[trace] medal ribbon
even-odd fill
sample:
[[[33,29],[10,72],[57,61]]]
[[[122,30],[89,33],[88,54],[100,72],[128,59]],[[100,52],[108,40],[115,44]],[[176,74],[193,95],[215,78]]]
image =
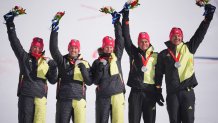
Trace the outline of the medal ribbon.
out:
[[[177,57],[174,55],[172,51],[168,48],[168,51],[174,60],[175,62],[179,62],[180,56],[181,56],[180,51],[177,56]]]
[[[74,65],[76,61],[76,59],[71,59],[73,58],[68,57],[69,61],[72,65]]]
[[[143,66],[146,66],[150,58],[153,53],[152,51],[146,59],[140,54],[142,59]]]

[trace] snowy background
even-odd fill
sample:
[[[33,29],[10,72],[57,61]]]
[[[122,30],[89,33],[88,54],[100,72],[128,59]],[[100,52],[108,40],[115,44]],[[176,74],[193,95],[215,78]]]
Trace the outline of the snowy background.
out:
[[[102,6],[111,6],[118,11],[121,9],[126,0],[54,0],[33,0],[29,1],[25,0],[1,0],[0,7],[0,43],[1,41],[0,55],[0,123],[14,123],[18,122],[18,110],[17,105],[18,99],[16,95],[18,82],[19,68],[16,58],[11,48],[8,40],[6,27],[4,23],[3,15],[17,5],[21,6],[26,9],[26,15],[15,18],[15,22],[17,34],[25,50],[28,51],[33,37],[38,36],[44,39],[46,55],[50,57],[49,48],[49,42],[51,21],[57,11],[65,11],[65,15],[60,22],[59,37],[59,47],[63,55],[67,53],[67,46],[70,39],[78,39],[81,43],[81,52],[86,60],[88,60],[91,65],[94,60],[92,57],[93,52],[100,46],[102,38],[107,35],[114,37],[114,31],[113,26],[111,23],[111,16],[103,14],[98,11]],[[173,26],[182,27],[184,34],[184,41],[188,41],[194,33],[204,17],[202,16],[204,9],[195,5],[195,0],[140,0],[140,6],[130,12],[130,22],[131,36],[134,44],[137,44],[137,37],[139,32],[145,31],[149,33],[151,38],[151,42],[158,52],[166,48],[164,43],[168,38],[169,32]],[[218,101],[217,95],[218,91],[217,75],[218,65],[218,61],[206,60],[195,60],[195,70],[199,85],[195,88],[196,100],[195,123],[218,123],[218,105],[217,107]],[[203,42],[199,48],[195,56],[199,56],[218,57],[218,14],[217,10],[216,12]],[[55,123],[56,85],[49,85],[47,108],[47,123]],[[93,85],[87,89],[87,123],[95,123],[95,86]],[[163,107],[157,106],[157,114],[156,123],[169,123],[166,105]],[[128,54],[124,53],[122,63],[124,79],[127,80],[129,68]],[[128,104],[127,100],[129,95],[130,88],[126,86],[127,91],[126,96],[125,119],[125,123],[128,123]],[[218,7],[218,1],[211,0],[212,4]],[[163,86],[163,90],[165,90],[165,86]]]

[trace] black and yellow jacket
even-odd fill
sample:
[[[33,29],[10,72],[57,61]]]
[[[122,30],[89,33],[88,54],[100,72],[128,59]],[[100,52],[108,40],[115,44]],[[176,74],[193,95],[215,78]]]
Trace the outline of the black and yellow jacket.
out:
[[[194,55],[197,49],[204,38],[205,35],[209,26],[210,22],[206,21],[202,21],[200,25],[197,30],[193,36],[189,41],[185,43],[183,42],[176,46],[174,45],[169,41],[165,42],[166,46],[177,56],[180,51],[181,56],[179,62],[181,63],[181,67],[178,68],[178,69],[174,66],[175,62],[171,55],[170,54],[167,49],[161,51],[159,55],[158,54],[158,59],[156,69],[156,75],[155,79],[156,85],[160,85],[161,87],[162,83],[163,76],[165,73],[165,78],[167,93],[171,93],[188,88],[186,87],[191,88],[195,87],[198,83],[195,76],[194,67]]]
[[[115,94],[125,92],[125,86],[123,81],[121,65],[121,59],[123,54],[124,44],[124,40],[122,36],[122,31],[120,22],[115,22],[114,26],[115,28],[115,51],[109,57],[106,65],[102,65],[104,64],[100,63],[100,59],[96,59],[93,63],[92,67],[93,79],[93,83],[98,86],[97,87],[96,91],[97,97],[109,97]]]
[[[19,78],[18,91],[17,96],[23,95],[33,97],[37,97],[42,98],[43,96],[47,97],[47,79],[51,84],[55,84],[57,80],[57,68],[56,63],[52,60],[51,60],[47,63],[45,59],[41,57],[37,61],[36,58],[29,53],[24,50],[16,34],[14,22],[6,23],[6,24],[8,32],[8,35],[11,46],[18,60],[19,64],[20,71]]]
[[[127,84],[129,86],[133,89],[135,90],[147,92],[154,92],[155,90],[155,84],[154,80],[155,72],[155,66],[157,61],[157,57],[158,53],[153,51],[155,50],[154,49],[152,45],[145,51],[143,51],[139,48],[136,47],[132,42],[130,34],[129,23],[128,24],[129,19],[124,17],[122,21],[122,25],[123,35],[125,42],[125,49],[128,55],[129,55],[130,63],[130,70],[128,79]],[[148,69],[145,73],[144,71],[143,73],[141,69],[143,65],[142,58],[143,56],[145,60],[151,53],[153,53],[152,54],[146,66],[147,70]]]
[[[91,85],[92,83],[90,68],[90,66],[88,62],[82,59],[81,54],[77,59],[77,60],[81,60],[84,65],[80,69],[79,66],[70,62],[70,58],[68,54],[63,56],[60,52],[58,46],[58,32],[51,32],[50,39],[50,51],[53,58],[56,62],[58,66],[58,73],[59,79],[57,87],[57,99],[79,99],[84,98],[85,100],[86,94],[86,86],[84,85]]]

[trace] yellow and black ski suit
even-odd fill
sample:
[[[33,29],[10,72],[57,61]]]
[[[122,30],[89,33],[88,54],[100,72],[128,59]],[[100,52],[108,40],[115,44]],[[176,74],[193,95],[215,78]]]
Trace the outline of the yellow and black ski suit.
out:
[[[125,87],[122,76],[121,62],[122,54],[123,56],[124,44],[124,40],[122,36],[122,32],[121,25],[119,21],[118,21],[114,23],[115,31],[115,51],[109,57],[110,60],[108,60],[106,65],[101,64],[99,59],[96,59],[93,63],[92,67],[93,77],[93,82],[96,86],[97,84],[96,93],[96,123],[108,123],[109,115],[110,113],[111,115],[112,123],[124,123],[124,102],[125,104],[124,97]]]
[[[157,60],[157,52],[154,52],[153,46],[151,44],[149,47],[146,51],[142,51],[141,49],[136,47],[132,42],[130,35],[129,22],[129,17],[124,15],[122,22],[122,26],[123,34],[125,41],[125,49],[129,56],[130,62],[130,70],[127,85],[131,87],[131,91],[128,99],[129,105],[129,110],[128,115],[129,123],[140,123],[142,112],[143,114],[143,118],[144,122],[149,123],[153,123],[155,122],[156,112],[156,101],[155,97],[156,95],[156,91],[154,79],[155,71],[155,67]],[[141,68],[143,67],[142,56],[145,60],[152,52],[152,54],[146,66],[147,70],[146,72],[142,72]]]
[[[198,84],[195,76],[194,69],[194,55],[197,49],[204,38],[210,23],[210,21],[205,20],[203,21],[202,21],[195,33],[189,41],[185,43],[183,42],[176,46],[174,45],[169,41],[165,42],[166,45],[173,53],[176,57],[180,52],[181,56],[179,62],[181,63],[181,67],[177,68],[174,66],[175,62],[174,60],[167,49],[161,51],[159,55],[158,56],[158,60],[156,68],[156,75],[155,79],[156,85],[161,86],[162,84],[163,75],[165,74],[165,80],[167,92],[167,96],[166,100],[168,113],[169,115],[170,123],[182,123],[180,122],[189,123],[194,123],[195,98],[195,96],[193,88]]]
[[[83,63],[76,65],[77,64],[73,64],[69,61],[71,60],[69,54],[62,56],[62,55],[59,50],[58,45],[58,32],[51,32],[50,39],[50,51],[53,58],[57,63],[58,67],[59,74],[59,81],[57,87],[57,94],[56,115],[56,123],[69,123],[70,121],[71,116],[74,123],[85,123],[86,115],[86,85],[91,85],[92,81],[90,71],[90,66],[88,62],[82,59],[81,55],[78,56],[76,60],[80,60]]]
[[[6,23],[8,34],[9,40],[12,48],[18,60],[19,64],[20,71],[19,78],[18,91],[17,96],[19,97],[18,106],[18,115],[19,123],[45,123],[46,121],[46,107],[47,89],[48,91],[47,83],[47,79],[51,84],[55,84],[57,79],[57,68],[56,63],[52,60],[51,60],[47,63],[45,59],[41,57],[38,60],[33,56],[29,53],[24,50],[16,34],[14,22],[8,22]]]

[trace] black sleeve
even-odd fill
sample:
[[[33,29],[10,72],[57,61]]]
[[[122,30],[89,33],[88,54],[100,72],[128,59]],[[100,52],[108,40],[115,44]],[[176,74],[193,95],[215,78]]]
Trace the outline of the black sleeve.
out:
[[[96,85],[98,85],[101,78],[102,78],[103,74],[103,69],[104,67],[102,63],[99,63],[99,61],[95,60],[92,65],[91,69],[92,75],[92,82]]]
[[[115,53],[119,61],[121,60],[123,54],[124,46],[124,39],[122,33],[121,23],[118,21],[116,21],[114,25],[115,31]]]
[[[57,82],[58,74],[57,69],[57,65],[55,61],[54,60],[50,60],[48,63],[49,67],[49,69],[46,75],[47,79],[48,79],[49,83],[54,84]]]
[[[15,27],[14,23],[12,22],[7,22],[6,24],[7,28],[8,36],[10,43],[11,46],[17,58],[19,59],[23,57],[28,54],[23,48],[21,44],[19,39],[18,38],[16,34]]]
[[[85,68],[87,67],[82,63],[78,64],[80,65],[80,69],[84,80],[86,84],[87,85],[91,85],[92,84],[92,80],[91,75],[90,65],[89,64],[89,68]]]
[[[165,73],[165,68],[163,54],[164,54],[163,51],[162,52],[158,54],[157,63],[155,66],[155,85],[158,86],[162,86],[163,73],[164,75]]]
[[[125,43],[124,42],[125,48],[125,49],[127,53],[129,56],[130,57],[134,58],[134,54],[137,53],[137,48],[132,42],[130,34],[129,23],[129,18],[125,18],[125,16],[122,20],[122,30]]]
[[[59,50],[58,45],[58,32],[51,32],[50,39],[50,46],[49,44],[50,52],[52,57],[56,62],[58,64],[62,64],[64,60],[63,61],[63,57]]]
[[[193,36],[192,37],[188,43],[187,41],[187,45],[189,49],[192,54],[196,54],[195,53],[200,44],[203,40],[208,28],[210,24],[210,21],[202,21],[200,25]]]

